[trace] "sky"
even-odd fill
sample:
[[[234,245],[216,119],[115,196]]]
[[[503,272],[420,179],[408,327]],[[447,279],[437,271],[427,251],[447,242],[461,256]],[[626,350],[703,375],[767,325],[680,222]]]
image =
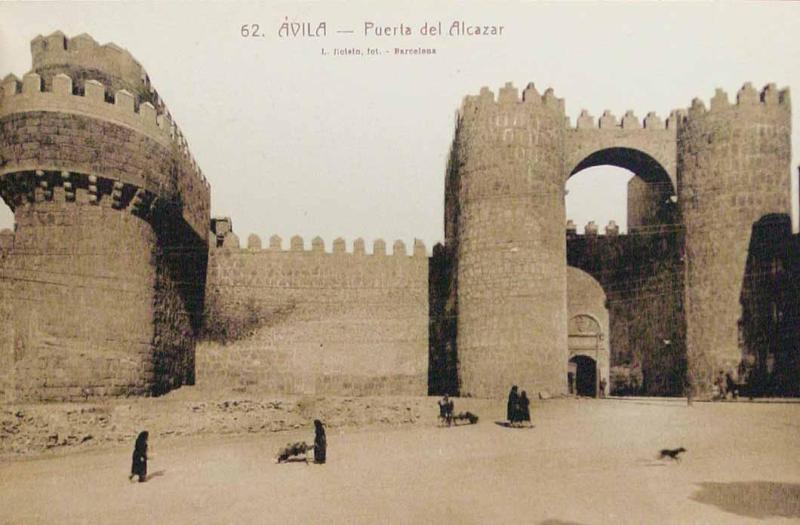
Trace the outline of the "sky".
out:
[[[11,72],[20,77],[31,68],[29,40],[60,28],[68,37],[87,32],[101,43],[112,42],[129,50],[143,65],[188,140],[191,149],[212,187],[212,216],[232,216],[234,230],[243,241],[251,233],[282,236],[286,247],[290,236],[322,237],[329,251],[334,238],[356,239],[423,240],[429,248],[443,239],[444,174],[456,112],[464,96],[488,86],[495,90],[509,80],[521,88],[533,81],[541,93],[549,86],[563,99],[573,124],[583,107],[597,117],[607,108],[619,117],[631,108],[641,119],[651,110],[665,118],[672,109],[688,107],[695,96],[708,103],[717,87],[725,89],[732,101],[743,82],[750,81],[759,89],[770,82],[800,90],[800,7],[797,3],[647,2],[594,3],[590,2],[441,2],[367,3],[349,2],[213,3],[56,3],[0,3],[0,78]],[[574,176],[568,184],[567,213],[579,226],[593,219],[602,226],[612,219],[625,227],[625,186],[631,174],[617,168],[597,167]],[[474,25],[504,27],[502,36],[420,36],[420,26],[441,21],[446,32],[454,20]],[[326,37],[280,37],[281,24],[285,21],[327,25]],[[797,170],[800,147],[800,111],[793,111],[793,221],[797,229]],[[412,28],[411,36],[375,36],[375,28],[402,25]],[[436,55],[394,55],[394,47],[435,47]],[[377,56],[333,56],[334,49],[388,50]],[[0,228],[13,226],[13,215],[0,205]],[[251,32],[258,25],[257,37],[242,37],[242,25]]]

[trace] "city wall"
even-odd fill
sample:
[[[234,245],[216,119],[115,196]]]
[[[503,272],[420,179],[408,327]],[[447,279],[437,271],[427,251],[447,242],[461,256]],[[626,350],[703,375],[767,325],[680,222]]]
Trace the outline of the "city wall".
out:
[[[331,253],[326,251],[322,240],[316,237],[308,250],[301,237],[292,237],[288,251],[276,235],[263,248],[259,237],[250,236],[246,248],[240,248],[235,233],[221,235],[221,247],[213,246],[209,258],[204,339],[197,349],[197,383],[206,386],[228,388],[250,388],[272,392],[300,394],[369,395],[427,395],[428,373],[428,256],[421,242],[416,242],[410,254],[400,240],[394,243],[392,254],[387,254],[384,241],[375,241],[372,254],[366,254],[363,241],[357,239],[349,253],[342,238],[334,241]]]
[[[685,387],[684,378],[686,367],[685,355],[684,284],[684,264],[682,259],[683,231],[673,226],[663,226],[658,229],[633,230],[628,234],[620,235],[617,226],[612,222],[602,235],[594,223],[587,225],[585,234],[577,234],[574,224],[567,224],[567,255],[569,264],[584,271],[596,279],[605,291],[610,323],[610,365],[640,372],[643,378],[638,391],[628,393],[655,395],[683,395]]]

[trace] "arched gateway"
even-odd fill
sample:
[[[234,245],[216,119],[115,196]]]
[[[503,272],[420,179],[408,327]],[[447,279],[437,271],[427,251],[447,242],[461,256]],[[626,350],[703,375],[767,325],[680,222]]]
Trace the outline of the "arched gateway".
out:
[[[634,198],[664,203],[665,192],[677,200],[676,216],[681,217],[686,237],[685,308],[687,360],[697,390],[708,389],[715,368],[732,369],[742,356],[738,343],[739,295],[752,222],[767,213],[789,213],[789,93],[770,84],[760,94],[746,83],[732,105],[720,89],[708,109],[696,99],[689,110],[674,110],[665,123],[652,112],[641,122],[629,111],[619,120],[605,111],[598,124],[584,111],[573,129],[566,117],[563,102],[549,89],[541,96],[531,83],[521,94],[509,82],[496,96],[486,87],[476,96],[467,96],[459,112],[446,183],[445,239],[454,260],[460,393],[491,397],[504,395],[510,384],[527,383],[532,391],[558,393],[567,392],[568,334],[564,183],[573,173],[594,165],[609,164],[633,170],[641,179]]]

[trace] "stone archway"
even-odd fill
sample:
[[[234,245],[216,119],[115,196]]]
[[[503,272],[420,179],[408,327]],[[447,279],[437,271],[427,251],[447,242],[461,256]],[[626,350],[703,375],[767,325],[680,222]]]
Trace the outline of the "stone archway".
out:
[[[627,225],[634,228],[664,224],[672,224],[678,222],[676,190],[675,180],[668,167],[663,164],[664,159],[660,160],[641,150],[622,146],[609,146],[594,150],[579,147],[567,161],[567,180],[589,168],[601,166],[610,166],[627,170],[635,175],[629,182],[627,188]]]
[[[596,361],[590,357],[583,355],[574,355],[569,362],[569,374],[571,375],[570,392],[576,395],[590,397],[597,397],[597,370]]]
[[[572,317],[569,322],[568,333],[568,346],[569,364],[568,379],[571,393],[593,397],[597,396],[600,380],[603,374],[598,365],[599,362],[607,360],[607,351],[604,344],[607,337],[598,319],[590,314],[581,313]]]

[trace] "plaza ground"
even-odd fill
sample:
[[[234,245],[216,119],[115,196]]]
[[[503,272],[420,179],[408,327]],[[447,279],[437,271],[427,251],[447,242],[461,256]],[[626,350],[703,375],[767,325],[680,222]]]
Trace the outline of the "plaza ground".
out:
[[[456,399],[456,411],[470,410],[481,415],[479,424],[447,428],[437,427],[435,398],[430,398],[430,413],[413,425],[332,428],[328,432],[328,464],[321,466],[299,462],[279,465],[272,462],[277,450],[290,441],[314,439],[312,429],[233,436],[191,436],[151,442],[156,456],[150,463],[151,480],[144,484],[128,482],[131,447],[113,444],[101,449],[32,459],[4,460],[0,465],[0,523],[506,523],[556,525],[609,524],[672,524],[799,523],[800,515],[800,403],[695,403],[689,408],[684,400],[645,399],[625,400],[565,399],[534,403],[532,429],[508,429],[496,423],[504,418],[504,402]],[[688,450],[680,463],[655,459],[659,449],[683,447]]]

